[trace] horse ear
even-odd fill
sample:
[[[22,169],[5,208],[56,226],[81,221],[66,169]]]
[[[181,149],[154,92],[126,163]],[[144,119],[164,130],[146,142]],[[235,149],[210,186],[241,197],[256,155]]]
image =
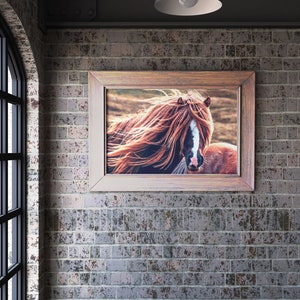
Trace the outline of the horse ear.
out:
[[[209,97],[207,97],[205,101],[204,100],[204,104],[207,106],[205,107],[209,107],[211,103],[211,98]]]
[[[179,97],[177,101],[177,102],[179,105],[183,105],[184,103],[183,99],[181,98],[183,97]]]

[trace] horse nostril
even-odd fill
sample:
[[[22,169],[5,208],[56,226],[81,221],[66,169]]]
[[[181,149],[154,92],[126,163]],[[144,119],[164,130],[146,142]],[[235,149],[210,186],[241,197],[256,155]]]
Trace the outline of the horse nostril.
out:
[[[191,163],[190,162],[193,156],[193,153],[192,152],[188,152],[190,153],[186,154],[186,159],[187,163]]]
[[[204,160],[203,156],[199,154],[197,155],[198,161],[198,167],[199,167],[203,164]]]

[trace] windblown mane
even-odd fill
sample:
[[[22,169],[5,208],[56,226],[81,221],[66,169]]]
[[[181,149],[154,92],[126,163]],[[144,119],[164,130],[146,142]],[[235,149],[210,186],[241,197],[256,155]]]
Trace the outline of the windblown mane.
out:
[[[152,166],[164,170],[168,168],[174,159],[176,150],[182,151],[184,145],[184,141],[192,119],[196,120],[200,135],[200,144],[204,148],[209,144],[212,135],[213,125],[211,114],[209,109],[203,102],[201,95],[196,91],[192,91],[186,94],[165,97],[162,101],[149,108],[146,112],[140,113],[136,117],[111,125],[107,133],[107,161],[108,171],[112,173],[138,173],[139,168],[147,166]]]

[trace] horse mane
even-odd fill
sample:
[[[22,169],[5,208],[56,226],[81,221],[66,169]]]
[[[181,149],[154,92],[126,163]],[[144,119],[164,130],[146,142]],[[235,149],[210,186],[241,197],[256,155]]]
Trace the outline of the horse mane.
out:
[[[184,141],[192,119],[196,120],[200,135],[200,143],[204,149],[210,142],[213,130],[213,124],[211,114],[208,106],[204,103],[200,94],[196,91],[191,91],[186,94],[168,96],[151,107],[145,112],[139,114],[135,117],[113,124],[108,128],[107,137],[107,163],[108,169],[115,173],[137,173],[139,168],[152,165],[154,168],[167,169],[174,159],[176,145],[179,139],[180,149],[183,149]],[[149,152],[150,147],[155,147],[159,147],[160,150],[153,153]]]

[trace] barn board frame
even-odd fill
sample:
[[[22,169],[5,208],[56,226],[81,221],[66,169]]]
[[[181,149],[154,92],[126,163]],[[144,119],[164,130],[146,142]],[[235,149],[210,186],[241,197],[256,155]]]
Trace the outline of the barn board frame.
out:
[[[124,191],[241,191],[254,191],[255,156],[255,73],[251,71],[210,71],[204,72],[196,71],[101,71],[89,72],[89,175],[89,186],[91,192]],[[107,170],[107,94],[110,90],[119,89],[187,89],[213,89],[217,90],[226,88],[237,89],[237,123],[238,133],[237,137],[238,159],[238,170],[236,174],[110,174]]]

